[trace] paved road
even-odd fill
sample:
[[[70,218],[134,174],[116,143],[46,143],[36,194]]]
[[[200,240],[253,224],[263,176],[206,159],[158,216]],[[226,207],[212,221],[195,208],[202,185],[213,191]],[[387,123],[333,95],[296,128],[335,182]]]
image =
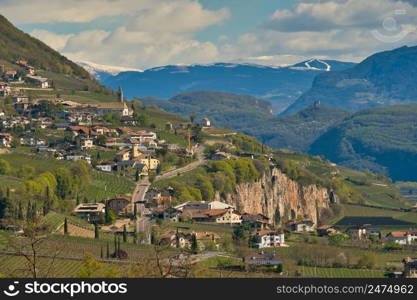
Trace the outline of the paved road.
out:
[[[159,175],[155,178],[155,182],[156,181],[164,179],[169,179],[190,171],[206,163],[206,161],[204,158],[204,147],[202,146],[197,147],[195,154],[196,152],[197,156],[197,160],[189,164],[184,167],[166,172],[166,173]]]
[[[204,146],[200,146],[196,148],[197,160],[193,162],[182,168],[177,169],[169,171],[156,177],[155,181],[166,179],[173,178],[179,175],[192,170],[206,163],[204,156]],[[152,218],[148,217],[149,211],[143,204],[138,204],[138,210],[142,216],[136,220],[136,228],[137,232],[144,232],[147,237],[146,239],[149,244],[150,242],[150,237],[151,219]],[[138,182],[133,193],[132,198],[132,211],[133,211],[135,203],[141,201],[145,201],[145,196],[150,186],[150,183],[147,179],[143,181]]]

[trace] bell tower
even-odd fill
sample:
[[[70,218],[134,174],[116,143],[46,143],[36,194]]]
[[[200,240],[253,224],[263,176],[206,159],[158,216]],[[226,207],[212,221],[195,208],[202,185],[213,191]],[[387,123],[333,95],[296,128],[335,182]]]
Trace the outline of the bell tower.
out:
[[[121,87],[119,86],[117,94],[118,94],[118,98],[119,102],[123,103],[124,101],[123,91]]]

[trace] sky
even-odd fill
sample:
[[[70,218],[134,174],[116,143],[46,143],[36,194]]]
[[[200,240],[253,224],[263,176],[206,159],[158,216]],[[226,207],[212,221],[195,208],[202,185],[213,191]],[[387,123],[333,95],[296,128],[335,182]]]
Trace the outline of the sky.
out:
[[[0,0],[2,14],[22,30],[41,40],[72,60],[115,66],[145,69],[170,64],[204,64],[216,62],[239,62],[269,65],[289,65],[309,58],[332,59],[357,62],[376,52],[393,49],[405,45],[417,45],[417,0],[208,0]]]

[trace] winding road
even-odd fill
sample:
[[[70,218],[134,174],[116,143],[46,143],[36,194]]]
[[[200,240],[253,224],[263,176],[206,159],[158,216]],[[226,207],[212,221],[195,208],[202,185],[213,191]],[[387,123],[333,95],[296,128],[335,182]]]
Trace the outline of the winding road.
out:
[[[137,219],[136,224],[136,232],[145,232],[149,237],[150,229],[150,223],[151,219],[149,216],[149,211],[144,204],[146,194],[151,184],[146,178],[145,180],[138,182],[133,193],[131,201],[132,201],[132,210],[134,210],[135,203],[144,202],[138,205],[138,210],[140,213],[141,217]],[[197,160],[181,168],[176,169],[168,171],[156,177],[155,180],[156,181],[173,178],[182,174],[190,171],[202,165],[206,164],[206,161],[204,157],[204,146],[201,145],[197,147],[195,152],[197,155]],[[147,238],[148,242],[150,243],[150,238]]]

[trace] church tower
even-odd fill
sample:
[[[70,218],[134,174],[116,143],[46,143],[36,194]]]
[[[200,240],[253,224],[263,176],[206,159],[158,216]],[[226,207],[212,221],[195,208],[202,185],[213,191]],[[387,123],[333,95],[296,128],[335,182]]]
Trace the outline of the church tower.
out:
[[[118,98],[119,102],[123,103],[124,102],[124,98],[122,89],[119,85],[118,93],[117,91],[118,95]]]

